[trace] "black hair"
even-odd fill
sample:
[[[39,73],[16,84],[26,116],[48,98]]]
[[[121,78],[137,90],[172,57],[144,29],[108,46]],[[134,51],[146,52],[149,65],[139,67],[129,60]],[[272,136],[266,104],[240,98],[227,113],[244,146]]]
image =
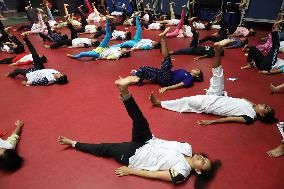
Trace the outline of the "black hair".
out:
[[[131,39],[131,35],[132,35],[130,31],[127,31],[126,34],[126,39],[130,40]]]
[[[40,57],[40,59],[42,63],[46,63],[47,61],[46,55],[45,57],[44,55]]]
[[[97,41],[92,42],[91,45],[92,46],[98,47],[100,44],[100,43],[97,39]]]
[[[278,119],[273,116],[275,116],[275,112],[272,108],[271,111],[267,112],[264,116],[262,116],[258,114],[257,113],[257,117],[261,122],[268,123],[266,124],[274,123],[278,122]]]
[[[153,44],[153,48],[156,49],[160,49],[161,48],[161,44],[162,43],[158,42],[154,45]]]
[[[125,52],[124,52],[121,57],[126,57],[124,58],[129,57],[131,56],[131,52],[129,51]]]
[[[160,30],[165,30],[165,24],[161,24],[160,26]]]
[[[0,156],[0,167],[5,170],[8,171],[14,171],[18,170],[21,166],[23,162],[23,158],[19,156],[15,150],[10,149],[6,149],[3,154],[3,155]]]
[[[203,77],[203,73],[200,69],[200,73],[196,76],[193,76],[195,82],[203,82],[204,81]]]
[[[66,75],[62,75],[61,77],[57,78],[57,79],[56,83],[60,85],[63,85],[68,83],[68,80]]]
[[[252,28],[250,28],[249,31],[249,35],[251,36],[255,36],[256,35],[256,31]],[[250,31],[250,29],[253,29],[255,31]]]
[[[199,174],[195,173],[195,174],[197,177],[194,184],[194,188],[197,189],[202,189],[206,188],[211,180],[214,179],[215,176],[217,171],[221,166],[222,164],[220,160],[216,160],[212,162],[211,163],[211,168],[208,170],[204,170]],[[201,154],[203,153],[199,154],[207,158],[209,157],[205,154]]]

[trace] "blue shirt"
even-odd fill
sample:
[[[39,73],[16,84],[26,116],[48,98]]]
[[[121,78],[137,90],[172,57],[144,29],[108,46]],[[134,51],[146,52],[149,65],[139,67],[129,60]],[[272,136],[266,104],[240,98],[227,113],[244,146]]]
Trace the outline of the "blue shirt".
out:
[[[174,70],[172,73],[172,85],[177,84],[181,82],[183,82],[185,86],[186,87],[190,87],[192,85],[193,81],[193,77],[190,73],[185,70],[181,69],[177,69],[179,70]]]
[[[231,37],[228,39],[235,40],[228,46],[233,46],[231,47],[237,48],[242,47],[242,44],[240,40],[236,38],[232,37]]]

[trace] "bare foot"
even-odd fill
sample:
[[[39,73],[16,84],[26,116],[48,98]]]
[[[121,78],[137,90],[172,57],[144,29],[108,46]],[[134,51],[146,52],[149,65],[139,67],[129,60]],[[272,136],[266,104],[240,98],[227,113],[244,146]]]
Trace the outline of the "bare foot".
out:
[[[161,101],[160,101],[155,97],[153,92],[152,92],[149,97],[149,99],[151,102],[153,106],[161,106]]]
[[[266,153],[271,157],[278,157],[284,155],[284,145],[282,142],[279,146],[267,152]]]
[[[25,123],[19,120],[18,119],[15,123],[15,126],[22,127],[24,124]]]
[[[59,136],[57,141],[61,144],[64,145],[66,145],[71,146],[73,141],[72,140],[67,138],[63,136]]]
[[[127,89],[128,87],[129,86],[134,84],[138,82],[140,78],[136,76],[129,76],[125,78],[119,77],[119,79],[115,81],[115,85],[122,91]]]
[[[74,55],[70,54],[68,54],[65,56],[72,58],[74,58]]]
[[[280,90],[276,87],[275,87],[271,82],[270,87],[272,93],[276,93]]]
[[[50,48],[50,45],[44,45],[45,48]]]
[[[165,37],[165,36],[168,32],[170,29],[170,27],[167,27],[163,32],[159,34],[159,37]]]
[[[8,73],[4,74],[5,77],[10,77],[10,72],[6,72]]]

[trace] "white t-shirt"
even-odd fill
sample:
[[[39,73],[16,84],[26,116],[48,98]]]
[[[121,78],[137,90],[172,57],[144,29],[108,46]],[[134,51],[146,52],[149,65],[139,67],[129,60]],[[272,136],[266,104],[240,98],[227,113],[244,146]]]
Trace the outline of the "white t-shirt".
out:
[[[126,39],[126,35],[124,34],[127,32],[115,30],[112,32],[112,39],[117,39],[119,36],[122,40]]]
[[[282,51],[283,51],[284,47],[284,41],[280,41],[280,45],[279,50]]]
[[[199,29],[205,29],[205,25],[203,23],[199,22],[193,22],[193,24],[194,28]]]
[[[53,74],[59,73],[61,73],[53,69],[40,69],[42,70],[37,70],[26,74],[27,80],[28,80],[27,83],[32,84],[33,82],[37,82],[45,78],[48,80],[48,84],[51,84],[55,82],[56,80]]]
[[[149,39],[143,39],[141,40],[132,47],[135,48],[142,49],[142,48],[147,46],[148,47],[151,49],[153,48],[153,42],[155,42]]]
[[[90,47],[91,45],[91,40],[87,38],[76,38],[72,40],[72,46],[75,47],[79,47],[84,45],[85,44],[89,45]]]
[[[13,53],[13,51],[9,46],[5,45],[4,44],[1,48],[0,46],[0,50],[4,52],[11,53]]]
[[[148,29],[153,30],[160,30],[161,26],[161,24],[159,23],[151,23],[148,27]]]
[[[30,55],[26,55],[20,59],[19,58],[19,62],[22,62],[33,61],[33,59],[32,54],[28,54]]]
[[[94,12],[90,14],[89,15],[87,19],[87,20],[91,21],[98,22],[102,19],[101,18],[97,13]]]
[[[12,143],[11,145],[8,141],[7,141],[0,138],[0,148],[5,149],[13,149]]]
[[[110,47],[112,48],[107,48],[106,50],[101,53],[100,52],[100,56],[101,58],[112,59],[119,59],[119,58],[121,55],[121,48],[119,47]]]
[[[193,35],[193,33],[191,31],[191,27],[186,25],[182,26],[185,27],[181,29],[178,36],[176,37],[192,37]]]
[[[149,20],[149,15],[148,14],[144,14],[143,18],[145,22],[148,22]]]
[[[179,112],[187,112],[204,113],[216,115],[221,116],[247,116],[253,119],[256,117],[256,113],[253,108],[251,104],[247,101],[243,99],[229,97],[225,96],[209,95],[195,95],[197,96],[185,97],[179,99],[167,101],[162,101],[161,106],[166,109]]]
[[[177,19],[170,19],[172,20],[168,20],[168,25],[179,25],[177,24],[181,21]]]
[[[97,30],[95,25],[86,25],[85,28],[85,32],[88,33],[95,33]]]
[[[134,169],[141,170],[155,171],[170,170],[182,174],[186,178],[190,174],[191,168],[187,162],[184,156],[192,157],[192,150],[191,146],[187,143],[182,143],[174,141],[168,141],[160,139],[154,137],[144,145],[136,150],[135,154],[129,158],[129,167]]]

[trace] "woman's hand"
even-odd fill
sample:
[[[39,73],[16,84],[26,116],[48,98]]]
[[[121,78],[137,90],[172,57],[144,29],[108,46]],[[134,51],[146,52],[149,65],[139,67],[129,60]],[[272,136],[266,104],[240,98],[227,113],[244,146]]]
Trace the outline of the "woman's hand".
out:
[[[202,120],[198,121],[198,124],[202,126],[206,126],[212,124],[213,122],[213,120]]]
[[[116,175],[120,177],[122,176],[126,176],[130,174],[131,169],[130,168],[126,166],[121,166],[123,167],[118,168],[115,172]]]
[[[161,94],[166,92],[167,91],[167,87],[164,87],[159,89],[159,93],[161,93]]]

